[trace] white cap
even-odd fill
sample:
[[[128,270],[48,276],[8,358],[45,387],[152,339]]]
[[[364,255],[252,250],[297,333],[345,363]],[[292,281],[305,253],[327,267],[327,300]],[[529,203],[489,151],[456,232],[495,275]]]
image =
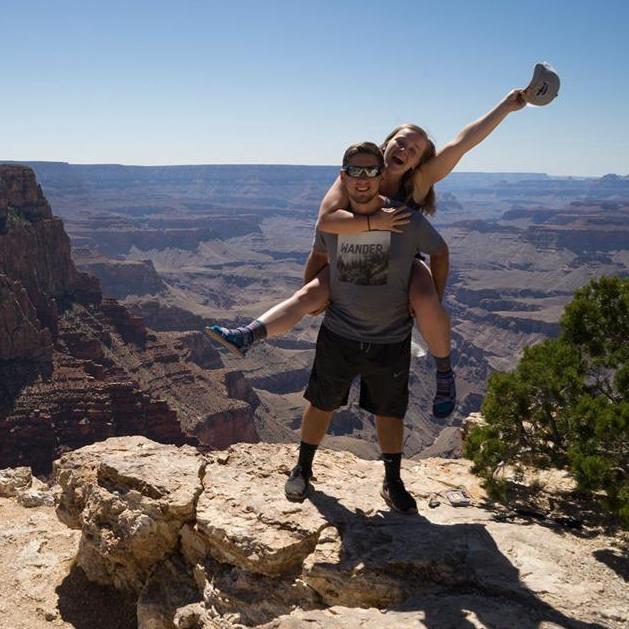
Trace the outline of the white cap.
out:
[[[559,77],[555,70],[546,62],[536,64],[534,69],[533,76],[528,86],[524,92],[524,99],[530,104],[539,106],[546,105],[552,101],[558,94],[560,83]]]

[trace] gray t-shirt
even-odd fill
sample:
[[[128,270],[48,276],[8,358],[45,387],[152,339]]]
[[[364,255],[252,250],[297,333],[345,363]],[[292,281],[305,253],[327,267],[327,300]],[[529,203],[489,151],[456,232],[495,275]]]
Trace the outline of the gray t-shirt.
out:
[[[349,339],[375,343],[394,343],[402,341],[411,333],[413,323],[409,313],[408,290],[414,256],[421,251],[430,255],[439,252],[444,245],[443,239],[426,218],[419,211],[412,211],[409,224],[403,226],[403,232],[373,231],[351,234],[333,234],[317,231],[313,245],[314,250],[327,253],[330,265],[330,303],[322,324],[334,333]]]

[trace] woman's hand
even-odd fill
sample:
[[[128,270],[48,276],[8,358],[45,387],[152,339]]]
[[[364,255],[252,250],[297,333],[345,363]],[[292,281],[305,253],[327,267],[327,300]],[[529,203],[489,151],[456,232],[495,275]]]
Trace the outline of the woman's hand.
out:
[[[518,111],[519,110],[526,106],[527,102],[524,96],[525,89],[515,89],[510,92],[507,95],[503,100],[503,106],[510,112]]]
[[[398,208],[382,208],[369,217],[369,222],[372,230],[389,231],[399,233],[403,232],[402,227],[410,222],[411,211],[407,207],[403,206]]]

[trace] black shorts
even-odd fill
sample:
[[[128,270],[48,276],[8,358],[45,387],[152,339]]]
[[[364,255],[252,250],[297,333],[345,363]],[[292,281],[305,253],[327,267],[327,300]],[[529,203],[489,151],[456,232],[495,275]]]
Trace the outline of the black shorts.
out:
[[[361,376],[359,407],[377,415],[400,418],[404,417],[408,403],[408,382],[410,363],[411,336],[401,342],[386,344],[365,343],[344,338],[321,326],[317,340],[315,359],[307,388],[304,396],[314,407],[326,411],[331,411],[347,404],[351,383],[356,376]]]

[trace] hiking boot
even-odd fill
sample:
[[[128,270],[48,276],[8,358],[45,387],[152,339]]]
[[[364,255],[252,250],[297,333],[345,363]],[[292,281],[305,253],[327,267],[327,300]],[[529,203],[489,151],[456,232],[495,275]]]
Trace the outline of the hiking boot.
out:
[[[418,512],[416,501],[406,489],[401,479],[393,481],[384,481],[381,491],[381,496],[389,507],[398,512],[406,514],[413,514]]]
[[[292,470],[288,479],[285,484],[285,496],[289,501],[300,502],[305,499],[310,489],[310,477],[305,475],[301,466],[297,465]]]
[[[438,418],[446,418],[452,413],[456,406],[456,390],[454,373],[452,370],[444,371],[437,370],[436,375],[436,393],[433,402],[433,415]]]
[[[205,328],[205,333],[211,338],[233,353],[243,358],[251,346],[244,334],[239,330],[234,330],[215,325],[213,325]]]

